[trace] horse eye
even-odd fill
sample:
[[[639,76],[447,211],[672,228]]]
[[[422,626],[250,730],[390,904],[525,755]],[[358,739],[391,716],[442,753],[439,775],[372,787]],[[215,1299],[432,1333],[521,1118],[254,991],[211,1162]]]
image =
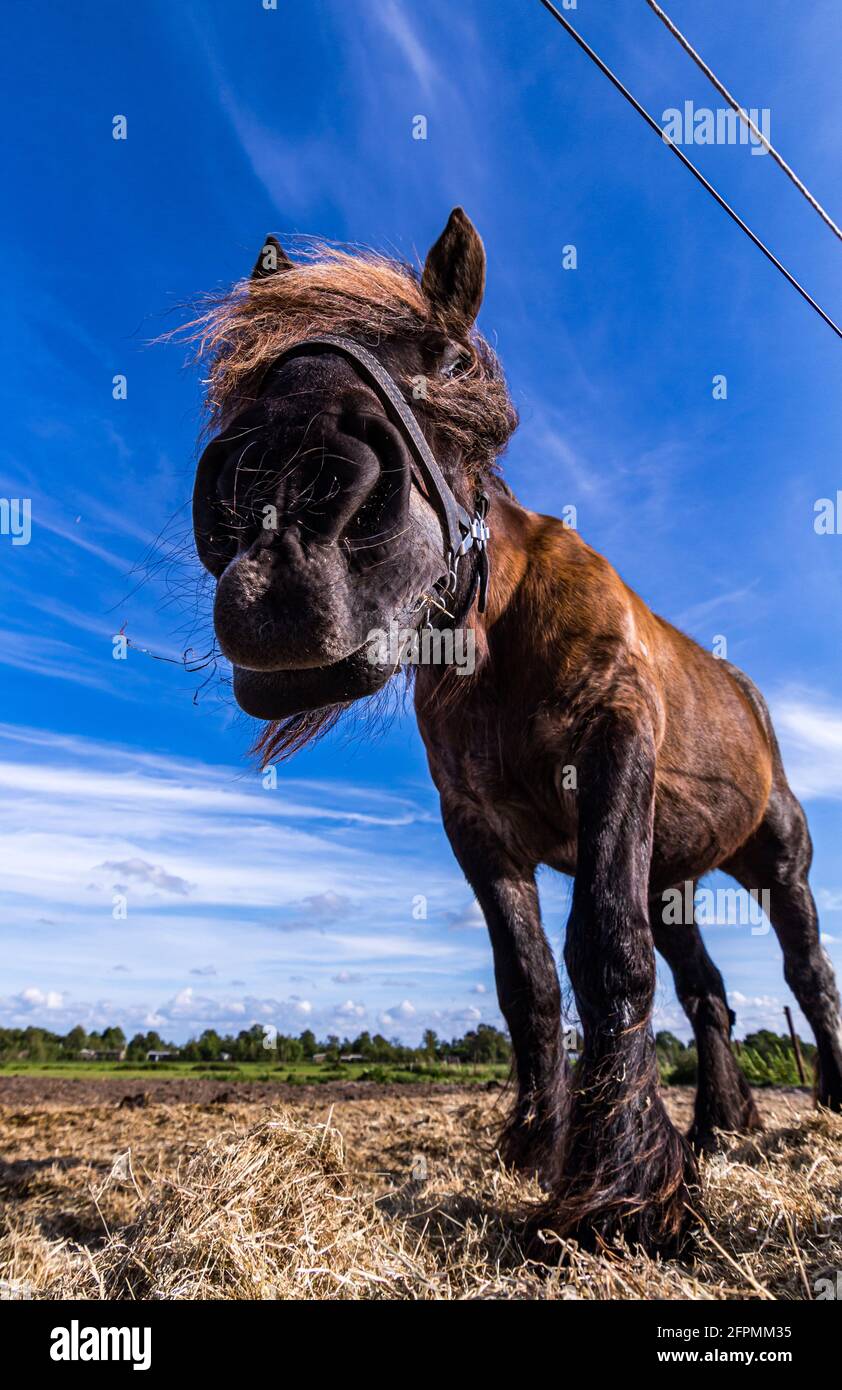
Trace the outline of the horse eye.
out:
[[[446,379],[450,379],[460,374],[470,364],[470,357],[464,350],[451,343],[445,351],[439,374]]]

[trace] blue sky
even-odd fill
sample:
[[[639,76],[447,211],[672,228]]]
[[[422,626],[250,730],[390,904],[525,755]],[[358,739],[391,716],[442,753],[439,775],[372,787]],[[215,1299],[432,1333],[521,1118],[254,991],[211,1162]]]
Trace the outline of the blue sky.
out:
[[[49,4],[12,6],[4,94],[14,196],[1,247],[12,314],[3,344],[6,431],[0,448],[0,497],[32,499],[31,543],[2,536],[0,811],[5,909],[0,1022],[157,1028],[177,1040],[205,1026],[353,1032],[364,1027],[413,1040],[428,1025],[447,1035],[498,1017],[486,934],[442,833],[411,710],[401,708],[373,742],[343,729],[284,769],[271,790],[244,757],[254,727],[236,711],[222,670],[193,698],[203,679],[135,651],[114,662],[111,637],[123,624],[134,641],[163,655],[209,648],[209,593],[189,546],[189,507],[201,386],[179,347],[150,345],[194,297],[247,272],[266,234],[315,234],[420,257],[461,202],[485,238],[490,268],[481,325],[500,350],[522,418],[505,470],[524,503],[542,511],[576,505],[580,531],[654,607],[709,647],[718,636],[771,700],[793,784],[805,800],[817,848],[813,876],[829,950],[842,967],[842,534],[816,535],[814,504],[841,489],[839,379],[842,345],[735,228],[536,2],[358,0],[262,9],[261,0]],[[739,8],[671,0],[671,14],[745,105],[770,109],[771,138],[838,220],[842,146],[838,68],[842,15],[835,0],[746,0]],[[841,246],[767,157],[724,144],[687,151],[833,315],[842,316]],[[668,107],[716,107],[720,100],[640,0],[580,0],[572,20],[659,119]],[[781,1028],[786,991],[774,936],[716,924],[707,933],[744,1031],[761,1024]],[[540,879],[548,932],[559,949],[569,900],[567,881],[548,872]],[[687,1034],[668,979],[661,977],[657,1023]],[[112,399],[114,374],[126,374],[127,399]],[[127,117],[127,140],[111,138],[116,114]],[[415,116],[427,117],[427,140],[411,138]],[[713,377],[727,377],[727,400],[713,399]],[[577,246],[578,269],[562,269],[567,245]],[[113,918],[114,893],[127,899],[126,919]]]

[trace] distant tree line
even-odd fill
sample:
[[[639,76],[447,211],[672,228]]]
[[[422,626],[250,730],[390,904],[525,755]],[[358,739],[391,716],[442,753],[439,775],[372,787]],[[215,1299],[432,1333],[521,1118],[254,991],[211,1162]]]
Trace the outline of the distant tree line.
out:
[[[352,1038],[330,1035],[320,1042],[310,1029],[297,1036],[287,1036],[257,1025],[231,1036],[208,1028],[198,1037],[180,1045],[166,1042],[156,1030],[136,1034],[128,1041],[120,1027],[88,1033],[79,1025],[64,1036],[41,1028],[12,1029],[0,1027],[0,1061],[28,1060],[33,1062],[80,1061],[93,1054],[108,1054],[125,1051],[125,1061],[145,1061],[149,1052],[169,1052],[186,1061],[278,1062],[291,1063],[313,1060],[314,1055],[336,1063],[341,1056],[354,1055],[372,1063],[439,1063],[450,1060],[471,1063],[509,1062],[512,1049],[507,1035],[489,1025],[483,1024],[450,1041],[440,1039],[432,1029],[425,1032],[420,1047],[410,1047],[377,1033],[363,1032]]]
[[[100,1032],[88,1033],[82,1026],[76,1026],[64,1036],[42,1028],[30,1027],[24,1029],[0,1028],[0,1061],[25,1060],[35,1062],[66,1060],[79,1060],[84,1052],[121,1052],[126,1046],[126,1039],[122,1028],[107,1028]]]
[[[492,1026],[482,1023],[462,1036],[448,1040],[427,1029],[419,1046],[411,1047],[377,1033],[364,1031],[352,1038],[332,1034],[320,1041],[310,1029],[292,1037],[255,1025],[234,1035],[207,1029],[198,1037],[180,1045],[166,1042],[156,1030],[136,1034],[128,1041],[119,1026],[89,1033],[79,1025],[63,1036],[41,1028],[0,1028],[0,1062],[25,1061],[33,1062],[78,1061],[95,1056],[122,1054],[127,1062],[144,1062],[150,1052],[170,1053],[187,1062],[310,1062],[316,1057],[330,1064],[350,1055],[370,1064],[412,1065],[509,1063],[512,1049],[507,1035]],[[799,1079],[791,1038],[764,1029],[750,1034],[734,1045],[738,1061],[748,1080],[754,1084],[798,1085]],[[698,1060],[694,1043],[686,1044],[667,1030],[656,1034],[656,1050],[662,1079],[669,1084],[694,1084]],[[814,1044],[800,1042],[807,1077],[811,1075],[816,1052]]]

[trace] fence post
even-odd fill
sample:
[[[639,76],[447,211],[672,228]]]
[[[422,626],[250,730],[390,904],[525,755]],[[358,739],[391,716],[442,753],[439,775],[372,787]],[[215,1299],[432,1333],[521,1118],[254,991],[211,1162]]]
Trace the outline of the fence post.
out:
[[[784,1009],[794,1050],[797,1068],[800,1079],[802,1085],[806,1084],[806,1078],[799,1040],[795,1030],[790,1007],[784,1005]]]

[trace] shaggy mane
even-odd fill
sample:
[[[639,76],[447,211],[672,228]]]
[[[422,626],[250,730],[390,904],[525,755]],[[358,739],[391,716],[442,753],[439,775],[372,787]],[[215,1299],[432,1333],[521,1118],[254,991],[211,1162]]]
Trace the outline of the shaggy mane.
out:
[[[369,251],[356,252],[322,243],[309,244],[293,268],[259,279],[241,281],[225,294],[210,299],[207,309],[180,331],[196,346],[196,355],[205,370],[207,429],[213,433],[255,400],[266,371],[282,353],[307,338],[328,334],[349,337],[374,351],[385,342],[412,341],[442,326],[421,290],[418,272],[409,265]],[[426,399],[411,401],[421,417],[458,449],[469,473],[476,478],[493,470],[497,455],[504,449],[518,421],[495,353],[482,335],[473,331],[465,341],[471,360],[467,370],[453,379],[428,378]],[[411,392],[411,380],[396,378],[407,393]]]

